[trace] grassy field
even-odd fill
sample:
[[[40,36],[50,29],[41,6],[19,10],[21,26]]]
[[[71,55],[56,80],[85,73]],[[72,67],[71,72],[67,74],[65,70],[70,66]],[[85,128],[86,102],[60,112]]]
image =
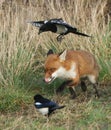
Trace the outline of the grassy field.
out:
[[[19,0],[2,0],[0,3],[0,47],[0,115],[0,130],[68,130],[111,130],[111,62],[111,19],[109,13],[109,7],[106,0],[89,0],[65,0],[58,2],[58,0],[23,0],[25,1]],[[88,86],[88,92],[86,93],[81,92],[79,85],[76,89],[78,97],[74,100],[71,101],[69,92],[66,90],[60,97],[55,94],[56,89],[62,81],[56,80],[52,84],[48,85],[43,82],[44,74],[43,70],[44,62],[47,52],[51,47],[55,53],[60,52],[67,48],[68,49],[78,49],[85,50],[89,51],[94,54],[97,60],[100,67],[99,84],[98,89],[101,96],[98,100],[94,95],[94,92],[91,85]],[[39,30],[27,23],[27,21],[36,20],[41,20],[53,18],[62,18],[70,24],[78,28],[82,32],[86,33],[92,36],[92,38],[79,37],[79,36],[73,34],[69,34],[63,39],[62,43],[58,43],[56,40],[57,35],[49,32],[48,33],[44,33],[38,36],[38,31]],[[66,105],[65,108],[57,111],[48,119],[40,114],[34,107],[33,102],[33,96],[37,93],[39,93],[50,99],[51,99],[57,102],[61,105]]]
[[[57,111],[53,114],[48,119],[40,114],[36,110],[33,105],[33,94],[28,92],[28,93],[24,91],[20,92],[12,90],[13,92],[8,91],[7,93],[5,90],[5,99],[2,99],[2,104],[6,112],[2,112],[3,110],[1,111],[0,122],[0,128],[6,130],[12,130],[10,129],[17,130],[34,130],[38,129],[43,130],[80,130],[90,130],[88,129],[95,130],[110,130],[111,128],[111,91],[110,87],[101,86],[99,89],[101,96],[98,100],[94,96],[93,89],[92,92],[90,88],[89,87],[87,94],[83,94],[80,90],[77,91],[78,95],[78,96],[75,100],[71,100],[68,93],[65,92],[62,96],[58,97],[54,94],[47,94],[43,92],[42,94],[46,97],[48,97],[57,102],[61,105],[65,105],[67,106],[63,109]],[[15,93],[19,93],[18,97]]]

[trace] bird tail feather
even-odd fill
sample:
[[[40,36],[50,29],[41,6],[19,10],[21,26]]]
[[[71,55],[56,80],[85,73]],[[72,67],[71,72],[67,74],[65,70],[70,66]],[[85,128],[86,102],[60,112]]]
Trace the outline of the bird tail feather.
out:
[[[65,107],[66,106],[59,106],[58,109],[61,109]]]
[[[53,110],[60,109],[64,108],[66,106],[57,106],[53,108]]]
[[[75,34],[88,37],[92,37],[88,35],[83,33],[78,32],[74,32]]]

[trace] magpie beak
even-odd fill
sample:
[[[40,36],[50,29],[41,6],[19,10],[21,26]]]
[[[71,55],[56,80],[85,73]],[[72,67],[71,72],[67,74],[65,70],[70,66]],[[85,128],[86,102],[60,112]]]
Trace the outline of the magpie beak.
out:
[[[39,30],[38,35],[40,35],[40,33],[44,32],[41,30]]]

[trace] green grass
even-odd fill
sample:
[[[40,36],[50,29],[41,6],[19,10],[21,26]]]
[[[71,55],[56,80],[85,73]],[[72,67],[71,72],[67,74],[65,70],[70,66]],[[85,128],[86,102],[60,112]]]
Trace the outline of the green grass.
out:
[[[63,130],[61,129],[69,130],[78,129],[82,130],[87,129],[95,130],[96,129],[100,130],[103,129],[110,130],[111,126],[111,103],[110,105],[111,97],[111,91],[110,86],[104,87],[106,86],[99,86],[98,90],[101,96],[99,99],[95,98],[94,94],[94,90],[89,85],[87,94],[81,92],[81,89],[78,87],[76,92],[78,96],[75,100],[70,99],[70,95],[68,91],[66,91],[60,96],[55,95],[57,94],[52,94],[55,90],[53,89],[49,91],[49,88],[45,88],[45,92],[43,89],[42,91],[42,87],[48,87],[41,84],[40,87],[41,88],[38,92],[37,88],[24,89],[14,88],[5,88],[0,90],[0,99],[2,99],[0,102],[0,108],[1,112],[0,121],[0,126],[3,130],[12,129],[17,130],[15,129],[22,130],[28,130],[32,129],[32,130],[36,129],[45,130],[53,130],[51,129],[58,130]],[[33,104],[34,103],[33,98],[33,97],[36,93],[40,93],[46,97],[53,100],[57,102],[61,105],[66,105],[65,109],[58,110],[54,113],[48,118],[40,114],[35,108]]]
[[[108,103],[111,101],[110,95],[111,97],[111,91],[109,86],[107,89],[105,88],[102,89],[100,99],[96,99],[93,95],[93,91],[87,98],[84,94],[81,93],[75,100],[71,100],[69,97],[69,93],[65,93],[61,96],[59,97],[55,95],[53,96],[49,96],[51,98],[55,101],[62,105],[63,104],[67,105],[66,106],[65,108],[57,111],[51,115],[49,119],[46,119],[48,118],[43,116],[34,108],[32,97],[31,90],[27,97],[24,93],[24,95],[15,96],[13,93],[13,98],[9,97],[13,103],[13,105],[8,101],[7,97],[5,97],[7,101],[5,108],[5,112],[7,109],[7,112],[1,113],[0,120],[1,124],[1,128],[5,130],[6,129],[12,129],[17,130],[15,129],[22,130],[38,129],[45,130],[53,130],[51,129],[58,130],[66,129],[67,130],[78,129],[82,130],[83,129],[90,129],[92,130],[97,129],[101,130],[102,129],[110,130],[111,126],[111,104]],[[48,93],[46,93],[44,97],[48,97]],[[20,108],[22,109],[13,110],[13,109],[21,107]],[[91,88],[87,91],[90,93]],[[7,105],[8,103],[11,105]],[[22,92],[18,93],[21,94],[21,93]],[[4,99],[3,102],[4,104]],[[20,101],[19,103],[17,102]]]
[[[27,90],[22,88],[15,88],[11,87],[9,88],[0,88],[0,100],[1,98],[0,103],[0,111],[4,113],[16,111],[21,110],[23,108],[27,108],[29,103],[32,101],[31,93],[29,96],[28,92],[29,93],[28,87]]]

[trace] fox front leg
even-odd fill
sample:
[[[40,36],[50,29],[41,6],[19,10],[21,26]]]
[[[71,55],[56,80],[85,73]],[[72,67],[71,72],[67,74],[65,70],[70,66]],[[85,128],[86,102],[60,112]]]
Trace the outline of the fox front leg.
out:
[[[71,97],[73,100],[76,96],[75,90],[72,86],[73,81],[71,80],[67,80],[69,81],[64,81],[58,88],[56,91],[57,94],[59,94],[64,90],[66,86],[70,86],[69,89],[71,96]]]
[[[57,88],[56,93],[58,94],[62,92],[65,88],[66,86],[70,86],[68,85],[73,81],[71,80],[67,80],[69,81],[65,81]]]

